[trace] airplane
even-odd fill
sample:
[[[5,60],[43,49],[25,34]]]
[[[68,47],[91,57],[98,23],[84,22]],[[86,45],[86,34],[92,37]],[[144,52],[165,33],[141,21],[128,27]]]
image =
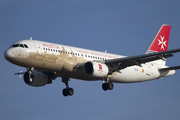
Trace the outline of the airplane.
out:
[[[145,54],[134,56],[125,56],[91,50],[69,46],[47,42],[36,40],[32,40],[32,38],[18,41],[13,44],[4,52],[4,56],[6,60],[16,65],[21,66],[26,68],[28,70],[25,72],[19,72],[14,75],[23,75],[24,82],[28,85],[36,87],[43,86],[47,84],[51,84],[57,77],[61,77],[63,82],[66,86],[62,91],[63,96],[73,96],[74,92],[73,88],[69,87],[70,78],[78,79],[88,81],[95,81],[99,80],[103,81],[102,88],[104,91],[111,90],[115,87],[113,83],[131,83],[148,81],[150,80],[163,78],[169,76],[174,75],[176,69],[180,69],[180,66],[176,66],[172,67],[166,66],[166,58],[173,57],[173,53],[180,52],[180,48],[176,49],[168,50],[168,47],[170,31],[171,26],[163,24],[161,27]]]

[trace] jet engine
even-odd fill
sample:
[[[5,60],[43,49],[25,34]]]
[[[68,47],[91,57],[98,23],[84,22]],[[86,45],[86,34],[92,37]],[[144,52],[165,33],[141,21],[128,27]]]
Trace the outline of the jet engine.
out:
[[[93,62],[89,61],[90,62],[86,62],[84,65],[84,66],[83,70],[86,75],[94,77],[106,77],[108,74],[109,70],[106,64],[95,62]]]
[[[29,74],[27,71],[24,75],[24,82],[28,85],[36,87],[43,86],[44,86],[49,83],[49,79],[47,75],[41,72],[39,72],[35,70],[31,73],[33,74]]]

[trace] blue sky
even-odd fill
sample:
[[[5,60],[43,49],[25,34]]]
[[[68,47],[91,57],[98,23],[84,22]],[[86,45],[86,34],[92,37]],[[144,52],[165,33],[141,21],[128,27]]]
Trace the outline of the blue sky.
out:
[[[157,120],[161,119],[166,120],[170,119],[175,120],[180,119],[180,86],[180,71],[177,71],[176,75],[162,79],[139,83],[127,84],[114,84],[115,88],[111,91],[103,91],[101,87],[103,81],[90,82],[71,79],[70,86],[74,88],[75,94],[71,97],[63,97],[62,90],[65,86],[58,77],[51,85],[43,87],[35,87],[27,86],[23,81],[23,79],[13,75],[15,72],[24,71],[27,69],[12,64],[5,60],[3,56],[4,52],[10,45],[16,41],[29,38],[62,44],[102,51],[106,50],[111,53],[131,56],[133,55],[144,54],[153,39],[158,31],[162,24],[167,24],[172,26],[170,36],[169,49],[180,48],[180,14],[180,2],[177,0],[138,0],[134,1],[130,0],[25,0],[18,0],[14,1],[10,0],[1,0],[0,3],[0,40],[1,66],[0,70],[1,74],[0,87],[0,119],[4,119],[9,120],[13,119],[24,120],[37,120],[41,119],[46,120],[60,120],[58,119],[69,120],[75,119],[82,120],[107,120],[111,119],[116,120],[123,119],[130,120],[134,119],[143,120]],[[176,53],[173,57],[168,59],[167,64],[168,66],[180,65],[180,53]]]

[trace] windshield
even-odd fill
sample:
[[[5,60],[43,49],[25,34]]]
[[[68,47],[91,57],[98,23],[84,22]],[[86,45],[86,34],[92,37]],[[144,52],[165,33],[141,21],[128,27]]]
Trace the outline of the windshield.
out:
[[[17,47],[27,48],[29,47],[25,44],[14,44],[11,46],[12,48]]]

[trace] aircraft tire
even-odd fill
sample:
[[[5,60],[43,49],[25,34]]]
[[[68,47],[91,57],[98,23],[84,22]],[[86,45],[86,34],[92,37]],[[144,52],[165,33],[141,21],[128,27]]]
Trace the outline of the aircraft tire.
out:
[[[73,88],[67,88],[69,89],[66,88],[64,89],[63,89],[62,93],[65,97],[69,95],[70,96],[71,96],[75,93],[74,92]]]
[[[68,95],[68,89],[64,88],[66,89],[63,89],[62,93],[66,98]]]
[[[69,88],[68,91],[68,95],[71,96],[75,93],[74,92],[73,88]]]
[[[107,83],[107,86],[109,90],[111,90],[115,87],[114,86],[112,82],[108,82],[110,83]]]
[[[105,91],[109,90],[108,89],[107,83],[103,83],[102,85],[102,89]]]

